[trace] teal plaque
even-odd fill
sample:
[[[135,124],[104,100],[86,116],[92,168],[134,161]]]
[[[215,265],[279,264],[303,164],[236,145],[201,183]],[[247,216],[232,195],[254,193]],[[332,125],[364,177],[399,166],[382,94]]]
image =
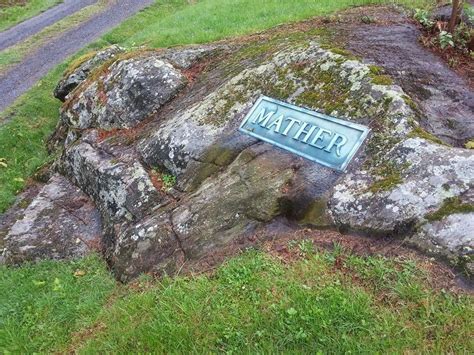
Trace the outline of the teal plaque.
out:
[[[261,96],[240,125],[240,131],[323,165],[343,172],[362,144],[370,131],[367,127],[309,110],[264,96]]]

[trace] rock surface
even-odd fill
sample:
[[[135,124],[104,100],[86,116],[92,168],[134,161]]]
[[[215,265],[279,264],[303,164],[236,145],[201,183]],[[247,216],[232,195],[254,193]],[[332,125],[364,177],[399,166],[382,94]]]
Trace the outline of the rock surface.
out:
[[[124,49],[116,45],[115,45],[97,53],[91,58],[81,64],[70,73],[69,73],[59,82],[54,90],[54,96],[64,102],[70,92],[71,92],[89,76],[90,72],[102,65],[124,51]]]
[[[88,86],[83,88],[66,103],[61,112],[61,121],[72,127],[83,129],[94,127],[99,127],[103,129],[122,128],[130,128],[136,125],[154,113],[175,96],[186,85],[186,77],[169,63],[157,58],[156,55],[118,60],[107,68],[101,68],[104,72],[94,81],[82,84]]]
[[[92,251],[100,251],[102,246],[102,226],[100,216],[94,205],[86,195],[62,176],[56,175],[43,188],[25,211],[22,217],[15,222],[5,238],[5,247],[2,254],[3,261],[9,264],[19,264],[26,261],[36,261],[46,259],[55,259],[74,258],[83,256]]]
[[[418,138],[412,138],[403,141],[399,144],[388,154],[386,162],[381,168],[385,171],[385,176],[377,177],[363,169],[345,176],[335,187],[330,202],[330,209],[335,220],[339,224],[375,233],[404,234],[423,222],[428,214],[439,210],[447,199],[464,194],[474,188],[474,154],[469,150],[447,147]],[[462,234],[468,231],[458,231]]]
[[[474,137],[474,93],[466,81],[449,68],[439,57],[424,48],[418,41],[421,33],[414,24],[396,23],[385,26],[376,26],[360,25],[347,34],[348,47],[364,57],[366,61],[382,66],[389,74],[399,82],[404,91],[410,98],[412,107],[416,105],[421,112],[419,119],[422,127],[445,142],[460,147],[464,147],[466,143]]]
[[[80,142],[72,145],[64,151],[61,169],[63,173],[86,193],[93,198],[106,221],[114,222],[122,220],[132,221],[139,220],[150,210],[163,204],[166,200],[154,187],[147,172],[134,156],[129,156],[124,152],[115,156],[113,151],[108,151],[99,144],[95,144],[91,141],[97,136],[90,134],[83,137]]]
[[[61,122],[57,130],[63,137],[62,154],[55,165],[58,171],[94,201],[101,216],[104,254],[119,280],[126,282],[143,273],[170,274],[220,251],[244,236],[249,236],[277,220],[285,220],[289,226],[302,225],[355,231],[375,235],[402,237],[428,251],[436,242],[441,255],[458,255],[466,263],[472,243],[471,222],[473,198],[474,151],[442,145],[421,129],[417,121],[420,117],[405,92],[374,68],[338,51],[325,49],[320,32],[309,23],[308,28],[282,34],[277,30],[240,43],[229,43],[222,52],[196,47],[174,49],[163,53],[141,52],[119,59],[105,70],[96,71],[71,94],[61,111]],[[371,134],[345,173],[337,172],[238,132],[241,121],[260,95],[266,95],[371,127]],[[449,201],[452,209],[445,209]]]
[[[417,246],[434,254],[444,254],[451,258],[458,258],[465,259],[469,261],[474,252],[474,233],[469,233],[474,230],[474,213],[454,213],[446,217],[439,221],[434,221],[423,225],[410,241]]]

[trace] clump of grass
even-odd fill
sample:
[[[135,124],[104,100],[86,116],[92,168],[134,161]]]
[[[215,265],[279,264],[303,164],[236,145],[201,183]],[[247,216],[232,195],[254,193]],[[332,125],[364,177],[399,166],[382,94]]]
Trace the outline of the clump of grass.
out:
[[[161,177],[163,182],[163,186],[166,190],[170,189],[176,185],[176,176],[175,176],[171,174],[162,174]]]
[[[150,177],[153,184],[158,190],[167,191],[171,189],[176,185],[177,179],[175,175],[165,172],[161,171],[161,169],[157,168],[153,169],[151,169],[150,173]]]

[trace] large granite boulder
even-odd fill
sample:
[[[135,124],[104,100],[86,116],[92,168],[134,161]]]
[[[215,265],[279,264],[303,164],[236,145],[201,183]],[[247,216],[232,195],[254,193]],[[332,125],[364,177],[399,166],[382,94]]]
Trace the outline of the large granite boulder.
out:
[[[104,254],[119,280],[127,281],[145,272],[171,274],[223,249],[240,238],[251,235],[275,220],[285,220],[292,229],[302,225],[317,228],[336,228],[376,235],[403,237],[427,251],[435,242],[445,257],[447,253],[462,257],[465,264],[473,241],[469,226],[474,199],[471,193],[474,173],[474,155],[471,150],[450,148],[436,142],[417,125],[419,114],[411,108],[409,98],[378,69],[367,65],[351,57],[325,49],[320,44],[317,31],[308,30],[284,35],[271,33],[244,43],[227,45],[224,51],[209,52],[209,47],[181,48],[163,52],[143,52],[132,54],[94,72],[70,96],[61,111],[61,123],[57,129],[69,137],[62,143],[62,154],[55,164],[56,169],[94,201],[101,216]],[[371,134],[345,172],[338,172],[238,132],[241,121],[262,94],[369,126]],[[185,88],[187,77],[193,83]]]
[[[96,53],[88,54],[85,57],[79,58],[79,65],[73,65],[71,69],[67,71],[55,88],[53,93],[55,97],[64,102],[69,94],[87,78],[92,71],[108,61],[112,60],[125,50],[117,45],[114,45]]]
[[[93,142],[97,137],[93,134],[87,134],[80,141],[64,150],[61,168],[62,173],[94,199],[104,218],[111,222],[123,220],[140,220],[149,210],[158,207],[168,199],[156,190],[147,172],[133,154],[129,154],[125,151],[116,152],[104,149],[100,144]]]

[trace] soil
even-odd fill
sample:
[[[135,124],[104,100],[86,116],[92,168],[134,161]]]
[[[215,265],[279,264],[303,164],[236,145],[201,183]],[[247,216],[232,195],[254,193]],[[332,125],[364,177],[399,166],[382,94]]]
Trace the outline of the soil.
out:
[[[285,264],[289,264],[301,259],[303,256],[299,248],[289,246],[304,240],[312,242],[316,251],[332,251],[336,245],[342,248],[341,258],[335,267],[343,268],[345,258],[349,255],[355,255],[364,257],[371,256],[380,256],[392,259],[407,261],[414,261],[428,276],[427,280],[433,289],[442,290],[448,290],[455,293],[468,293],[474,295],[474,280],[465,278],[462,274],[454,271],[444,263],[432,258],[404,245],[402,240],[394,238],[374,238],[350,234],[343,234],[332,229],[322,230],[306,227],[300,227],[282,218],[266,226],[262,229],[241,238],[225,249],[206,257],[195,263],[184,265],[181,271],[185,274],[194,272],[203,273],[210,273],[227,259],[249,248],[255,248],[260,249],[278,258]]]

